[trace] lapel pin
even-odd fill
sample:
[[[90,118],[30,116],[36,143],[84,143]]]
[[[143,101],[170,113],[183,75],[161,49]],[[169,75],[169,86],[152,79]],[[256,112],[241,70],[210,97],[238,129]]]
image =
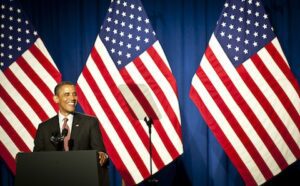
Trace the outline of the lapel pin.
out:
[[[79,127],[79,124],[74,125],[77,127]]]

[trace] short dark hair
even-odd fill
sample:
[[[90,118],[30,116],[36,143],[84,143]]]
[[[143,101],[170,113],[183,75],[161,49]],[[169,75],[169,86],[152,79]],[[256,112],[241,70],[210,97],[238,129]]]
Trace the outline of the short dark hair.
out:
[[[63,81],[59,83],[55,86],[54,90],[54,94],[57,95],[58,95],[58,93],[60,90],[62,86],[67,85],[71,85],[75,86],[75,84],[69,81]]]

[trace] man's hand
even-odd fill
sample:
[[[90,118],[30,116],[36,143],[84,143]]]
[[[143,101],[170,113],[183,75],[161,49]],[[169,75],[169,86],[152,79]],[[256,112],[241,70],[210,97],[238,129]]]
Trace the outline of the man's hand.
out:
[[[108,160],[108,155],[106,153],[102,152],[98,152],[99,154],[99,162],[102,167]]]

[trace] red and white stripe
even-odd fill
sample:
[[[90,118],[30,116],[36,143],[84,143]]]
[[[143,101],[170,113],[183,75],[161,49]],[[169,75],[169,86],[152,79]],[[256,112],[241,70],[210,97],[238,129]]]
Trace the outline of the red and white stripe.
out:
[[[200,111],[206,122],[236,167],[247,184],[252,185],[261,184],[280,172],[295,161],[300,157],[300,99],[299,86],[288,65],[277,38],[267,45],[237,68],[234,67],[214,35],[213,34],[206,50],[199,67],[192,81],[192,85],[190,95]]]
[[[154,119],[154,124],[152,132],[153,166],[153,174],[180,155],[183,151],[181,135],[181,126],[176,84],[165,56],[160,46],[159,42],[157,42],[132,62],[119,71],[113,62],[106,48],[98,36],[96,41],[83,71],[78,80],[78,90],[79,102],[86,113],[96,115],[100,121],[101,125],[101,129],[105,145],[112,161],[122,175],[123,179],[130,185],[139,183],[150,176],[149,161],[149,143],[148,128],[144,121],[140,118],[140,115],[156,114],[158,119]],[[147,91],[151,96],[143,94]]]
[[[61,75],[45,47],[42,41],[38,38],[34,44],[27,50],[13,63],[4,71],[0,73],[0,106],[1,110],[0,119],[0,149],[1,155],[13,172],[15,172],[15,157],[18,152],[25,152],[32,151],[33,147],[33,142],[37,126],[42,121],[54,116],[57,112],[57,106],[52,100],[53,94],[53,90],[56,85],[61,79]]]

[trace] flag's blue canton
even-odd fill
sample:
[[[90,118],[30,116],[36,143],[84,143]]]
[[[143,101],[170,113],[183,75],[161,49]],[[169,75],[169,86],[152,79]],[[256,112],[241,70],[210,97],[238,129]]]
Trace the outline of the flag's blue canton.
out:
[[[108,13],[105,20],[100,32],[100,37],[102,41],[106,47],[118,69],[122,68],[146,50],[150,46],[156,41],[155,34],[148,18],[141,3],[139,1],[131,0],[118,0],[112,2],[108,10]]]
[[[222,14],[218,22],[216,29],[214,33],[219,42],[229,58],[234,65],[236,67],[245,61],[272,40],[275,36],[272,30],[273,30],[271,26],[262,4],[260,2],[253,0],[228,0],[225,4]]]
[[[1,0],[0,7],[1,12],[0,25],[0,65],[0,69],[3,70],[7,67],[13,62],[36,41],[37,37],[37,32],[35,32],[32,26],[28,20],[26,16],[21,9],[19,3],[11,0]]]

